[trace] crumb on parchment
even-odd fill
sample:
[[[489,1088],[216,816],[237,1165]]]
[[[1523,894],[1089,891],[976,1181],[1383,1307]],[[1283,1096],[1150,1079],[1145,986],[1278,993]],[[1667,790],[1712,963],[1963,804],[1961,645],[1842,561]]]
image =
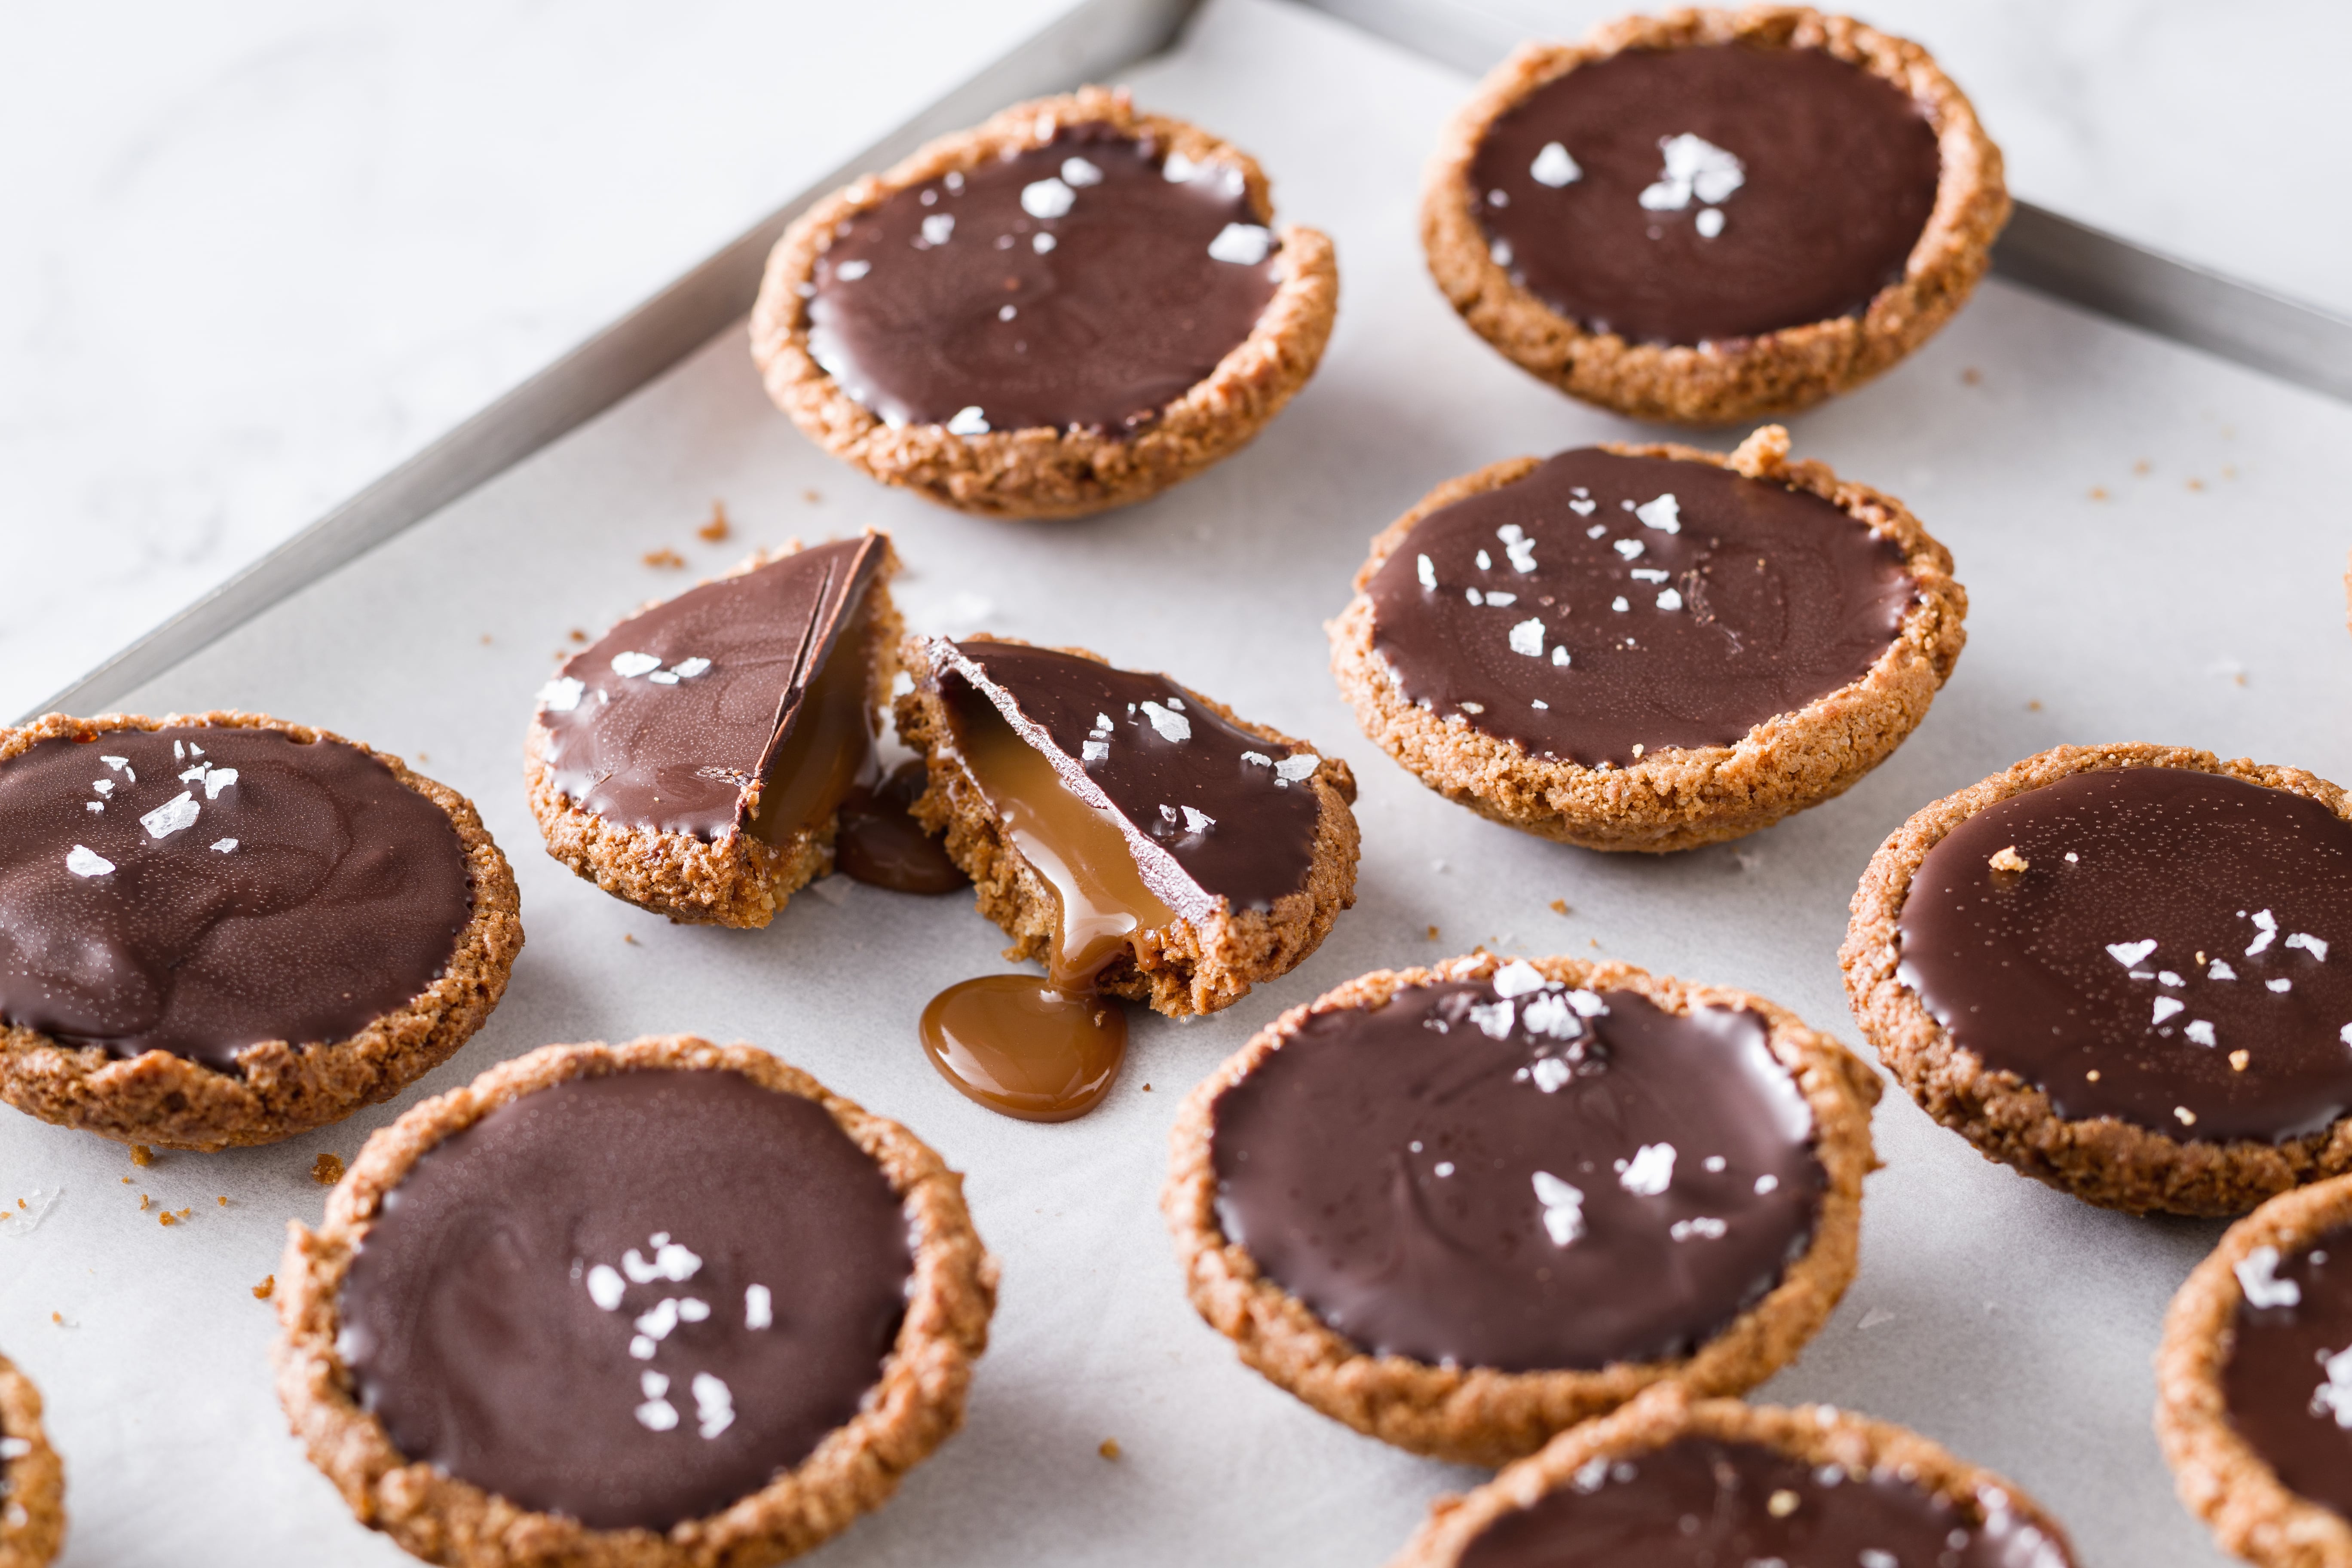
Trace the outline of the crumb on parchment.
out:
[[[344,1173],[344,1163],[340,1156],[331,1152],[319,1153],[310,1171],[312,1180],[322,1186],[333,1186],[341,1181]]]

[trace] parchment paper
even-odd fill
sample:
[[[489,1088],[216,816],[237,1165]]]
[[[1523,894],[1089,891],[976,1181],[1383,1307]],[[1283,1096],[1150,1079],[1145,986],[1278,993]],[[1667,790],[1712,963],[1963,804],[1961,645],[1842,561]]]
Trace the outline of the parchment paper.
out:
[[[736,332],[608,416],[136,693],[132,710],[245,706],[325,725],[396,752],[474,797],[521,879],[528,941],[504,1005],[465,1051],[391,1105],[280,1146],[133,1167],[121,1147],[0,1111],[0,1204],[31,1203],[0,1228],[0,1342],[43,1386],[69,1475],[70,1563],[199,1565],[404,1561],[358,1524],[288,1436],[266,1371],[274,1317],[248,1290],[276,1268],[287,1218],[321,1211],[309,1169],[421,1099],[542,1043],[682,1029],[764,1045],[934,1142],[968,1177],[979,1227],[1004,1264],[1003,1302],[963,1433],[821,1562],[1380,1563],[1400,1545],[1433,1496],[1482,1479],[1357,1437],[1247,1372],[1185,1303],[1155,1203],[1180,1094],[1277,1012],[1365,970],[1469,950],[1593,952],[1769,994],[1853,1041],[1834,959],[1853,881],[1880,839],[1919,805],[2052,743],[2118,739],[2192,744],[2348,777],[2344,487],[2332,456],[2352,448],[2352,411],[1995,283],[1904,368],[1794,425],[1797,449],[1902,495],[1952,550],[1972,600],[1969,647],[1921,731],[1849,795],[1746,841],[1662,860],[1579,853],[1489,825],[1429,794],[1360,737],[1328,679],[1321,622],[1341,606],[1368,538],[1439,480],[1496,458],[1640,433],[1527,379],[1458,323],[1423,273],[1412,220],[1422,163],[1465,79],[1275,0],[1218,0],[1179,51],[1133,73],[1143,102],[1202,121],[1264,158],[1283,215],[1336,236],[1344,281],[1339,328],[1319,377],[1250,451],[1160,500],[1077,525],[986,523],[881,489],[821,455],[765,404]],[[1177,678],[1351,760],[1362,783],[1360,901],[1308,963],[1218,1017],[1181,1027],[1139,1014],[1126,1074],[1103,1110],[1059,1128],[1004,1121],[958,1097],[919,1054],[916,1016],[941,984],[999,967],[1000,935],[960,897],[924,900],[845,883],[801,897],[763,933],[676,928],[606,897],[547,859],[521,800],[520,749],[534,691],[565,642],[772,542],[830,537],[868,523],[891,529],[909,566],[900,595],[918,626],[1074,642]],[[1802,1362],[1758,1397],[1835,1403],[1912,1426],[2023,1484],[2071,1526],[2089,1563],[2192,1564],[2219,1559],[2172,1495],[2150,1431],[2151,1355],[2167,1299],[2221,1227],[2100,1213],[1988,1163],[1892,1089],[1878,1114],[1860,1278]],[[694,537],[718,498],[738,524],[724,545]],[[689,560],[686,572],[641,563],[665,546]],[[139,1195],[192,1215],[165,1229]]]

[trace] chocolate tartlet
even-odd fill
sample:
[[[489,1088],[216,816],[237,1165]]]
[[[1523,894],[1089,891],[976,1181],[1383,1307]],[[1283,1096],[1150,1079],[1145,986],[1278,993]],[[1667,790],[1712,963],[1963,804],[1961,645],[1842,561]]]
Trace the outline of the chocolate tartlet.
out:
[[[973,1361],[984,1351],[997,1271],[973,1232],[956,1174],[901,1125],[870,1114],[761,1050],[672,1036],[625,1044],[546,1047],[421,1106],[372,1137],[331,1197],[318,1232],[293,1223],[279,1284],[278,1392],[296,1433],[362,1521],[425,1560],[473,1568],[582,1563],[751,1568],[808,1551],[888,1498],[901,1477],[959,1427]]]
[[[1390,1568],[1647,1568],[1685,1563],[1732,1568],[2071,1568],[2076,1559],[2063,1530],[2012,1485],[1906,1429],[1822,1405],[1788,1409],[1694,1397],[1672,1383],[1651,1390],[1615,1415],[1569,1432],[1465,1496],[1444,1500]]]
[[[526,750],[529,800],[553,858],[615,896],[679,922],[763,927],[806,882],[832,871],[838,812],[855,788],[877,775],[874,743],[893,675],[902,624],[887,590],[898,562],[887,535],[869,531],[858,538],[765,556],[627,619],[567,662],[541,692]]]
[[[2158,1355],[2157,1427],[2183,1502],[2210,1526],[2221,1547],[2263,1568],[2342,1568],[2352,1563],[2352,1177],[2340,1177],[2272,1199],[2231,1228],[2174,1297]]]
[[[1654,976],[1621,963],[1479,955],[1422,969],[1374,972],[1284,1015],[1196,1088],[1178,1117],[1162,1201],[1194,1305],[1252,1367],[1326,1415],[1397,1446],[1461,1463],[1500,1464],[1668,1379],[1706,1394],[1743,1392],[1790,1361],[1832,1311],[1853,1273],[1875,1077],[1835,1042],[1760,997]]]
[[[1950,575],[1950,556],[1898,500],[1811,461],[1789,462],[1785,430],[1765,426],[1727,457],[1686,447],[1611,445],[1499,463],[1438,487],[1374,540],[1349,605],[1329,626],[1335,676],[1367,735],[1435,791],[1505,825],[1592,849],[1666,852],[1740,837],[1841,794],[1886,758],[1922,720],[1965,645],[1966,593]]]
[[[2352,1169],[2352,972],[2335,950],[2352,940],[2352,805],[2338,787],[2305,772],[2150,744],[2056,748],[1921,810],[1881,846],[1858,887],[1842,960],[1855,1016],[1887,1066],[1927,1112],[1993,1159],[2102,1207],[2209,1215],[2240,1214],[2283,1190]]]
[[[1184,121],[1137,111],[1124,92],[1090,88],[1009,108],[977,128],[935,140],[895,167],[822,199],[793,224],[772,252],[751,326],[752,352],[772,397],[814,442],[879,479],[967,511],[1010,517],[1073,517],[1139,500],[1195,474],[1248,443],[1314,373],[1331,329],[1339,284],[1330,240],[1310,228],[1275,228],[1267,180],[1248,154]]]
[[[35,1116],[126,1142],[198,1150],[268,1142],[336,1121],[394,1094],[458,1049],[497,1005],[523,939],[512,872],[468,800],[386,755],[323,731],[250,713],[112,715],[82,721],[56,714],[0,734],[0,1099]]]
[[[4,1356],[0,1356],[0,1568],[39,1568],[51,1562],[62,1546],[66,1527],[63,1468],[42,1427],[42,1400],[31,1382]]]
[[[1965,97],[1922,47],[1848,19],[1793,5],[1623,17],[1573,45],[1526,44],[1490,75],[1446,130],[1426,183],[1421,231],[1433,277],[1472,328],[1524,369],[1575,396],[1635,417],[1714,425],[1795,411],[1862,383],[1902,360],[1952,317],[1982,275],[2010,208],[2000,156]]]

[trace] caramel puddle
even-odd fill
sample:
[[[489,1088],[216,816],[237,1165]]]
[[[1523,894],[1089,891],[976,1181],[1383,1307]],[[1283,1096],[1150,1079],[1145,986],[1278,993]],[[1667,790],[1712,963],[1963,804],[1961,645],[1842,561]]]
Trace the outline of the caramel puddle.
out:
[[[952,745],[997,816],[1004,834],[1054,893],[1058,911],[1044,984],[1024,974],[986,976],[951,985],[926,1005],[920,1029],[927,1056],[958,1090],[992,1110],[1030,1121],[1066,1121],[1089,1111],[1108,1091],[1124,1055],[1128,1027],[1120,1006],[1095,988],[1101,973],[1125,952],[1132,933],[1172,923],[1177,916],[1145,883],[1118,818],[1071,794],[1045,755],[1021,736],[985,696],[958,677],[942,681]]]
[[[935,896],[970,887],[970,880],[947,854],[942,838],[926,833],[909,810],[926,786],[927,765],[918,758],[901,763],[876,785],[854,787],[841,804],[835,847],[836,869],[857,881],[901,892]]]

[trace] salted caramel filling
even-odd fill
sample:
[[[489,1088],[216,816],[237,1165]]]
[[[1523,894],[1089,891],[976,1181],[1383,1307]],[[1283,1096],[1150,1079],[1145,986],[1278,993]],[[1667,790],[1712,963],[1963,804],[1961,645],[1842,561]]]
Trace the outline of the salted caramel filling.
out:
[[[1058,1121],[1084,1114],[1108,1093],[1124,1053],[1128,1028],[1120,1007],[1094,990],[1098,974],[1125,952],[1132,933],[1172,923],[1178,916],[1145,882],[1118,816],[1073,795],[1045,755],[1024,738],[984,695],[959,678],[942,683],[953,751],[994,812],[1007,838],[1052,890],[1058,910],[1044,984],[1025,975],[991,975],[961,983],[935,997],[921,1019],[925,1048],[935,1065],[963,1094],[992,1109],[1026,1120]]]
[[[876,639],[875,595],[869,590],[822,659],[789,723],[763,767],[761,798],[748,826],[753,837],[776,846],[821,825],[837,810],[855,787],[877,776],[869,690]]]

